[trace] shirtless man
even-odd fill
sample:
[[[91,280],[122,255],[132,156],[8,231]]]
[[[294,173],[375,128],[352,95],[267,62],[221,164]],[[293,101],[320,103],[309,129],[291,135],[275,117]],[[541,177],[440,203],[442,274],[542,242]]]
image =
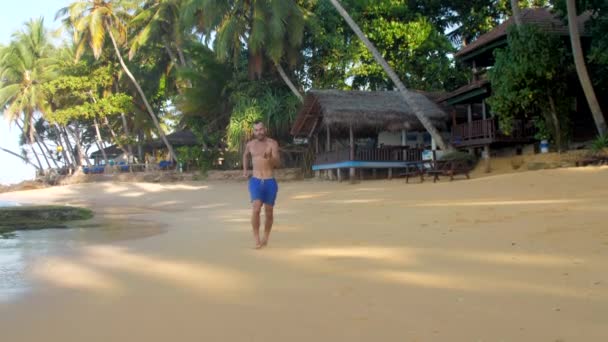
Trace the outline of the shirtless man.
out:
[[[273,222],[273,210],[278,190],[278,186],[276,181],[273,176],[273,169],[279,166],[280,159],[278,143],[274,140],[266,136],[266,128],[262,122],[256,121],[254,124],[254,139],[247,143],[243,156],[243,174],[245,178],[249,178],[248,161],[248,155],[251,155],[253,167],[253,175],[249,180],[248,186],[252,204],[252,215],[251,222],[257,250],[267,245]],[[260,214],[263,205],[265,212],[265,228],[263,238],[260,239],[259,229],[260,227]]]

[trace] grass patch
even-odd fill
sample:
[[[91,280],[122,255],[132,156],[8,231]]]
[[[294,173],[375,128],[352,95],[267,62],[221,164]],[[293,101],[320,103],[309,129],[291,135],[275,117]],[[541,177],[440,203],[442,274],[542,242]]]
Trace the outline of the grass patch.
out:
[[[23,230],[29,230],[53,228],[67,228],[66,222],[85,220],[91,219],[94,215],[90,209],[66,206],[21,206],[17,207],[4,207],[0,208],[0,234],[6,234],[14,231]]]

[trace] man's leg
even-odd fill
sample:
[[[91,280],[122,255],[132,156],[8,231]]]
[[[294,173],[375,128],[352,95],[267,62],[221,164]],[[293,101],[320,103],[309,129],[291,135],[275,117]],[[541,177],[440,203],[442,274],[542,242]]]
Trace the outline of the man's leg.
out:
[[[262,246],[262,242],[260,240],[260,236],[259,232],[260,226],[260,212],[261,214],[262,201],[258,200],[254,200],[252,206],[252,213],[251,222],[253,230],[254,237],[256,245],[256,248],[260,248]]]
[[[273,206],[266,204],[264,205],[265,213],[265,226],[264,235],[262,241],[262,246],[266,246],[268,242],[269,236],[272,228],[273,222]]]

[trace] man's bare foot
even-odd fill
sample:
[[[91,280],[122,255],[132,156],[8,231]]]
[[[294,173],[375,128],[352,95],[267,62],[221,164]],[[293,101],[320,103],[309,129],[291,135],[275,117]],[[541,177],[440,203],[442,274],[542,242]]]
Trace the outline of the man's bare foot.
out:
[[[255,249],[257,250],[261,249],[263,246],[262,242],[258,242],[257,244],[256,242]]]
[[[266,239],[262,240],[261,245],[262,247],[266,247],[268,243],[268,241],[269,240]]]

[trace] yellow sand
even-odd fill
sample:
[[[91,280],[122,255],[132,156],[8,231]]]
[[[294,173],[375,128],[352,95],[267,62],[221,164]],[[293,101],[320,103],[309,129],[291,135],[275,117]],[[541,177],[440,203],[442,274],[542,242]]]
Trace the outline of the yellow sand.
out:
[[[584,168],[520,173],[461,181],[404,185],[403,180],[365,182],[355,185],[320,182],[282,183],[280,187],[275,230],[267,250],[255,251],[250,233],[248,202],[245,183],[139,184],[89,184],[2,195],[0,200],[86,204],[110,219],[164,225],[165,232],[143,238],[90,244],[34,260],[27,270],[34,289],[19,300],[0,304],[0,341],[38,341],[384,341],[608,341],[608,168]]]

